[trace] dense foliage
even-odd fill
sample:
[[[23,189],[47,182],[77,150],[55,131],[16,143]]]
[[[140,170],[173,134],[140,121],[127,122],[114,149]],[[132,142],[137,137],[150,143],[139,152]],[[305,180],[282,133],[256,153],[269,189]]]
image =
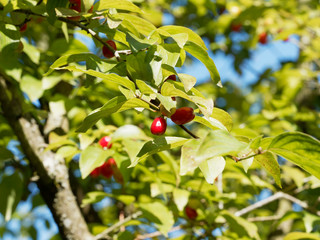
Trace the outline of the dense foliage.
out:
[[[98,239],[146,239],[152,237],[178,239],[320,239],[320,148],[320,85],[319,81],[320,57],[320,11],[318,1],[247,0],[233,1],[207,1],[191,0],[187,1],[71,0],[0,0],[0,107],[0,212],[6,221],[0,227],[0,236],[10,234],[16,237],[26,235],[36,239],[35,227],[22,221],[26,218],[34,219],[34,209],[48,202],[47,198],[31,189],[35,182],[40,186],[44,178],[60,175],[43,161],[32,159],[37,151],[31,143],[35,141],[19,135],[20,116],[26,116],[39,128],[45,143],[39,155],[51,152],[58,159],[64,159],[72,189],[91,233]],[[261,73],[255,72],[257,80],[244,91],[230,81],[221,82],[220,75],[211,56],[216,53],[232,58],[235,71],[241,75],[257,48],[277,41],[296,45],[299,49],[299,57],[293,61],[283,61],[277,69],[268,69]],[[211,78],[202,83],[183,71],[198,59],[206,68]],[[27,200],[33,208],[27,213],[15,212],[16,205]],[[21,224],[20,233],[11,232],[6,222],[16,218]],[[172,25],[162,25],[164,18],[172,19]],[[43,170],[35,165],[44,165]],[[61,233],[63,239],[69,238]]]

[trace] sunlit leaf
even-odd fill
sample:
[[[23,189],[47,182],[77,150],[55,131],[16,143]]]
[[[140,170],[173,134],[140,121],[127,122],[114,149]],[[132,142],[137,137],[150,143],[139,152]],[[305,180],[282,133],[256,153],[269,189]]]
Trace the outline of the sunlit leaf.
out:
[[[268,150],[274,153],[279,155],[288,160],[299,166],[311,174],[315,176],[320,179],[320,142],[316,139],[306,134],[297,132],[288,132],[281,134],[274,138],[269,146]]]

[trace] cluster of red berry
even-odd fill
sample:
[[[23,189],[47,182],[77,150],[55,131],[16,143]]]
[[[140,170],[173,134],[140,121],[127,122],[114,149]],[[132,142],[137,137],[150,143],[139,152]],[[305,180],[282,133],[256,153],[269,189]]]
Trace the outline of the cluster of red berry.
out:
[[[122,184],[123,182],[123,178],[121,173],[114,159],[115,158],[109,158],[104,164],[99,167],[95,168],[90,174],[90,176],[96,178],[100,176],[101,175],[108,179],[109,179],[113,176],[116,181]],[[100,146],[104,149],[109,149],[112,147],[111,138],[112,137],[107,136],[103,136],[99,141]]]
[[[160,107],[160,111],[163,116],[161,116],[154,119],[151,125],[151,133],[155,135],[162,135],[165,133],[167,126],[166,120],[164,116],[169,117],[174,123],[178,125],[182,125],[187,123],[191,121],[195,118],[195,116],[193,108],[189,107],[183,107],[176,109],[172,114],[167,111],[162,107]],[[169,79],[175,81],[176,81],[176,77],[175,75],[171,75],[167,78],[167,80]],[[175,97],[172,97],[173,100],[176,100]]]

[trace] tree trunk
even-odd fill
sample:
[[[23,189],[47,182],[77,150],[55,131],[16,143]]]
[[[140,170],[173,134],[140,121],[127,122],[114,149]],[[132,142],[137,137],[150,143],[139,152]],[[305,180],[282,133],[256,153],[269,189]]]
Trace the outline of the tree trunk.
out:
[[[47,145],[36,121],[31,115],[25,114],[23,110],[24,100],[21,91],[15,82],[10,82],[9,78],[0,74],[0,101],[3,114],[20,142],[22,149],[30,163],[33,173],[39,176],[37,183],[41,193],[46,203],[50,209],[57,224],[61,235],[63,239],[73,240],[94,239],[90,233],[82,215],[80,209],[72,192],[70,187],[68,171],[63,159],[59,157],[54,153],[50,151],[44,151]]]

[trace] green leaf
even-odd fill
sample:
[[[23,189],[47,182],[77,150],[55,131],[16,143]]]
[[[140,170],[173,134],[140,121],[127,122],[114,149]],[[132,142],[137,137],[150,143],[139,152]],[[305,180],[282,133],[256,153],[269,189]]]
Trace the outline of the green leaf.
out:
[[[127,32],[126,37],[127,42],[130,44],[130,47],[133,52],[137,52],[143,49],[149,48],[151,46],[156,42],[156,39],[150,39],[144,38],[146,39],[141,39],[137,37],[133,34],[129,32]]]
[[[94,125],[97,121],[114,113],[116,113],[131,109],[138,107],[149,109],[149,105],[141,100],[136,98],[131,99],[127,100],[122,96],[118,97],[116,97],[110,100],[104,105],[102,107],[95,110],[86,117],[81,125],[77,130],[77,132],[84,132],[86,131]]]
[[[149,82],[151,82],[153,77],[152,72],[152,70],[149,64],[146,60],[144,52],[140,52],[136,54],[132,54],[128,56],[127,55],[126,61],[127,59],[126,66],[127,70],[130,75],[132,79],[136,80],[138,79],[143,80]]]
[[[138,162],[144,159],[145,159],[155,153],[171,149],[182,145],[189,140],[189,139],[178,137],[159,137],[155,139],[144,144],[144,145],[137,155],[137,159],[133,162],[131,163],[130,167],[131,167],[135,166]]]
[[[200,165],[204,161],[216,157],[228,155],[235,155],[240,152],[244,150],[248,145],[239,141],[227,132],[228,131],[218,130],[209,132],[211,133],[204,138],[200,139],[193,139],[188,142],[183,146],[181,150],[180,167],[180,174],[183,175],[190,171],[192,171]]]
[[[266,152],[266,153],[255,156],[254,159],[256,161],[262,166],[266,169],[266,170],[274,179],[276,183],[279,187],[281,187],[281,183],[280,168],[278,163],[274,155],[270,152]]]
[[[233,122],[231,116],[225,111],[219,108],[213,108],[212,114],[211,117],[217,120],[224,125],[229,132],[231,131],[233,126]]]
[[[173,198],[176,205],[179,211],[183,211],[188,202],[190,194],[190,192],[186,190],[177,188],[176,187],[173,191]]]
[[[186,74],[179,73],[178,76],[180,80],[183,84],[184,88],[186,92],[190,91],[194,86],[196,83],[196,78],[190,75]]]
[[[68,66],[60,69],[66,69],[70,71],[82,72],[90,75],[93,76],[103,79],[103,80],[113,82],[125,87],[133,91],[135,91],[135,86],[133,82],[127,78],[122,77],[112,73],[111,74],[107,74],[92,70],[85,70],[72,66]]]
[[[82,178],[83,179],[87,177],[94,169],[102,165],[114,152],[114,151],[109,149],[105,150],[99,147],[91,146],[90,146],[83,150],[80,157],[79,166]]]
[[[41,81],[37,79],[30,75],[24,75],[20,81],[20,86],[22,91],[26,93],[32,102],[33,101],[38,100],[42,95],[43,94],[42,83]]]
[[[221,84],[220,77],[219,73],[213,61],[209,56],[207,52],[201,47],[191,42],[189,42],[184,46],[184,50],[185,50],[193,56],[198,59],[205,65],[209,72],[211,77],[214,82],[216,82],[218,86],[222,86]]]
[[[153,202],[151,203],[142,203],[141,202],[140,207],[143,213],[143,216],[149,220],[149,221],[153,222],[160,232],[166,236],[168,236],[167,234],[172,227],[174,223],[174,218],[172,212],[165,205],[160,202]]]
[[[142,12],[139,7],[138,7],[128,0],[111,0],[113,1],[107,0],[101,0],[96,3],[97,7],[95,5],[96,10],[98,11],[107,10],[111,8],[113,8],[121,10],[126,10],[132,12],[142,13]]]
[[[320,240],[320,238],[319,234],[308,233],[298,232],[292,232],[288,234],[284,237],[284,240],[303,240],[301,239],[306,240]]]
[[[21,38],[21,43],[22,41],[24,47],[23,50],[28,56],[31,60],[33,62],[36,64],[39,64],[40,58],[40,51],[36,47],[31,44],[29,44],[26,40],[22,39]]]
[[[56,19],[56,15],[55,8],[62,7],[67,7],[68,1],[69,0],[48,0],[46,4],[46,9],[49,16],[48,21],[51,25],[52,24],[54,23]]]
[[[142,94],[153,94],[157,92],[157,90],[148,85],[145,81],[140,80],[136,80],[136,85],[137,85],[139,89]]]
[[[140,33],[146,36],[150,36],[148,35],[155,30],[156,30],[156,27],[150,22],[144,19],[134,15],[130,14],[122,13],[116,14],[122,19],[124,19],[130,22],[139,32]],[[153,39],[154,38],[157,36],[153,35]],[[156,39],[158,39],[157,37]]]
[[[282,134],[281,134],[274,138],[269,146],[268,150],[283,157],[284,158],[299,166],[311,174],[320,179],[320,141],[306,134],[297,132],[287,132]]]
[[[196,96],[190,95],[175,87],[179,87],[179,83],[175,83],[175,82],[171,80],[166,80],[168,81],[164,82],[161,88],[161,94],[164,96],[172,96],[181,97],[186,99],[196,104],[204,115],[209,117],[212,113],[213,107],[213,103],[212,99],[205,99],[205,98],[201,96]],[[194,93],[193,90],[192,93]],[[194,89],[193,87],[192,90]]]
[[[194,116],[196,117],[192,120],[194,121],[202,124],[214,130],[220,129],[223,130],[227,131],[226,127],[220,122],[217,120],[213,118],[209,117],[209,118],[197,116]]]
[[[235,216],[227,211],[225,210],[221,212],[221,214],[226,220],[231,230],[238,234],[241,237],[245,236],[249,236],[250,238],[260,240],[260,239],[257,226],[254,224],[248,221],[243,218]]]
[[[179,26],[169,25],[167,26],[163,26],[158,29],[160,34],[169,36],[166,34],[169,33],[171,37],[173,37],[177,42],[179,45],[178,41],[180,42],[180,46],[182,44],[180,38],[184,36],[179,36],[179,39],[174,38],[173,36],[180,34],[187,34],[188,36],[187,40],[199,46],[204,50],[207,50],[205,44],[199,35],[192,31],[192,30],[185,27]]]
[[[224,158],[220,156],[216,157],[214,157],[200,163],[199,167],[204,176],[206,180],[209,184],[213,184],[215,180],[223,171],[226,163]]]
[[[20,201],[22,196],[23,188],[24,186],[23,181],[19,173],[16,170],[16,172],[9,176],[5,175],[2,176],[2,180],[0,184],[0,193],[1,191],[0,200],[0,213],[4,216],[5,220],[5,221],[9,221],[11,218],[12,214],[15,210],[16,207]]]

